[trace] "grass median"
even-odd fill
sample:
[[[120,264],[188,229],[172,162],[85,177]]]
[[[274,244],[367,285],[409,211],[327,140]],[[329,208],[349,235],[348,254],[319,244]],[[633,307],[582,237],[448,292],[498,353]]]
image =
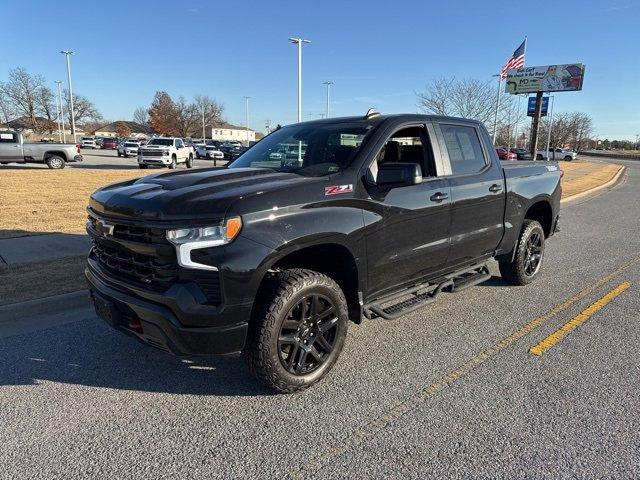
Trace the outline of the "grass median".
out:
[[[53,232],[70,233],[83,233],[86,219],[86,208],[89,197],[96,189],[107,184],[114,183],[149,174],[149,170],[89,169],[70,168],[58,171],[45,169],[22,169],[18,170],[0,169],[0,238],[4,238]]]

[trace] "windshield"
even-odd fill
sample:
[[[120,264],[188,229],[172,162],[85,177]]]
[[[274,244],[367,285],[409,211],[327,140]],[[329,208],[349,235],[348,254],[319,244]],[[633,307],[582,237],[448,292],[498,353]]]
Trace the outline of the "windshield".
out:
[[[173,146],[173,139],[168,139],[156,138],[149,141],[150,142],[146,145],[152,145],[169,146]]]
[[[138,144],[136,143],[131,142],[127,142],[126,144],[125,142],[125,147],[138,147]]]
[[[373,126],[365,123],[330,123],[310,125],[300,124],[282,128],[274,132],[253,146],[234,161],[228,168],[267,168],[282,172],[289,172],[307,176],[323,176],[341,171],[348,167],[355,157],[365,137]]]

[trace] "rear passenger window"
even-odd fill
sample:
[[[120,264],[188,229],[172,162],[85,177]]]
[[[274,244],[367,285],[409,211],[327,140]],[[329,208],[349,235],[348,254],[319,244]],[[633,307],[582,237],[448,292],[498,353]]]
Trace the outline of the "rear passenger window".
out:
[[[18,138],[17,134],[11,132],[7,133],[2,132],[4,133],[0,133],[0,143],[18,143]]]
[[[479,172],[486,166],[486,162],[478,136],[475,128],[466,126],[441,124],[440,127],[443,134],[451,165],[452,173],[454,175],[466,174]]]

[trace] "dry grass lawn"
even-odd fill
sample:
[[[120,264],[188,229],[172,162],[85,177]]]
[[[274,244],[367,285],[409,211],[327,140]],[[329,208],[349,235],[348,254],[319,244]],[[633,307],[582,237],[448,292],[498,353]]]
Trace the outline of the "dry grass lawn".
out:
[[[79,169],[69,168],[57,171],[46,169],[28,169],[18,170],[0,169],[0,238],[49,232],[84,233],[84,226],[86,218],[86,208],[90,194],[101,186],[145,175],[150,172],[143,170]]]
[[[0,265],[0,305],[15,303],[80,290],[88,287],[83,272],[87,257],[83,255],[45,261],[24,263],[11,266]]]
[[[613,178],[617,173],[621,166],[616,164],[607,164],[578,161],[561,162],[560,166],[565,173],[562,181],[563,193],[563,199],[591,189],[607,182]]]

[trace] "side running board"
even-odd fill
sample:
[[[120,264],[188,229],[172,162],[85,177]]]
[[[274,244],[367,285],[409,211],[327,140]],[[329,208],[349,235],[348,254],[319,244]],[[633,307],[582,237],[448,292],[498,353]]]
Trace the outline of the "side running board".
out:
[[[436,297],[443,291],[458,292],[488,280],[491,276],[486,265],[474,266],[439,278],[427,285],[419,285],[395,294],[380,299],[373,303],[364,306],[363,311],[366,318],[380,317],[386,320],[393,320],[435,301]],[[410,297],[388,306],[382,308],[382,304],[387,304],[410,295]],[[433,285],[437,286],[428,292],[424,290]]]

